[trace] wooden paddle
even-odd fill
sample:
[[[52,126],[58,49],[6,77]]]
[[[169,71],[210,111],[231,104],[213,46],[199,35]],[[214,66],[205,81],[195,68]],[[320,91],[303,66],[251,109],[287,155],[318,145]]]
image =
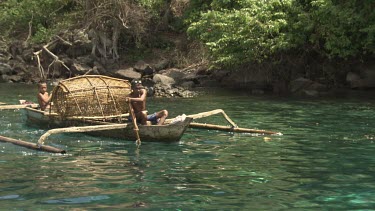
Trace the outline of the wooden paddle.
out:
[[[19,105],[4,105],[0,106],[0,110],[13,109],[20,109],[28,107],[34,108],[38,108],[40,106],[37,104],[21,104]]]
[[[129,105],[129,110],[132,117],[132,120],[134,128],[135,134],[137,138],[136,142],[138,147],[140,146],[141,142],[139,134],[139,129],[138,127],[136,118],[134,112],[132,105],[130,101],[130,100],[128,101]]]

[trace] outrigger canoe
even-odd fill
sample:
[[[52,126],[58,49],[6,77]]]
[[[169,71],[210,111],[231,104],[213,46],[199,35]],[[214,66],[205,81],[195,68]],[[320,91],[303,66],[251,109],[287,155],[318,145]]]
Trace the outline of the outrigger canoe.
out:
[[[97,126],[99,127],[105,125],[114,127],[113,129],[97,130],[88,132],[86,133],[98,136],[102,136],[112,138],[116,138],[133,141],[136,140],[133,124],[129,123],[126,114],[122,119],[122,123],[117,123],[120,121],[116,117],[116,123],[110,122],[105,122],[93,119],[75,118],[61,119],[57,113],[39,110],[27,107],[24,110],[26,117],[27,124],[47,128],[56,128],[90,126]],[[143,141],[172,142],[179,141],[185,131],[188,127],[193,118],[187,117],[180,121],[168,121],[169,123],[162,125],[139,125],[139,135]],[[114,126],[119,125],[119,128]]]

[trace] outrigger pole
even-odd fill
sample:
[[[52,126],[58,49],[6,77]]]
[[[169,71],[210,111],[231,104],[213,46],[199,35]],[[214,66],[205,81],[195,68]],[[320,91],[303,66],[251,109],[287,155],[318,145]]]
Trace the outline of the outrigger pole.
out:
[[[2,136],[0,136],[0,140],[1,142],[12,143],[12,144],[24,147],[31,149],[40,151],[44,151],[54,153],[58,153],[65,154],[66,152],[65,150],[57,148],[50,146],[44,145],[40,146],[37,144],[24,141],[11,138]]]
[[[196,114],[188,115],[186,116],[191,118],[196,119],[202,118],[221,113],[228,122],[229,122],[231,126],[227,126],[211,124],[199,123],[190,123],[189,127],[192,128],[214,130],[225,131],[229,132],[244,133],[254,133],[268,135],[282,135],[282,133],[278,132],[264,130],[245,128],[240,128],[235,124],[233,120],[231,120],[227,114],[221,109],[218,109],[210,111]]]
[[[243,128],[226,126],[210,124],[194,123],[190,123],[189,127],[192,128],[203,129],[207,129],[223,131],[241,133],[252,133],[268,135],[282,135],[281,133],[272,131],[262,130],[257,129]]]
[[[26,108],[27,107],[36,108],[40,105],[36,104],[22,104],[18,105],[2,105],[0,106],[0,110],[18,109]]]

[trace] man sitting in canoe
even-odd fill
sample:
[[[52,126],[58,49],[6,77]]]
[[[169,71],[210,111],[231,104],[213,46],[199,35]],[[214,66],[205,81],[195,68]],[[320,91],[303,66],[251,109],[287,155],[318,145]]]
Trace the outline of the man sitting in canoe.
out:
[[[47,90],[47,86],[46,82],[40,82],[39,84],[38,82],[38,87],[39,91],[37,97],[40,108],[43,111],[50,107],[49,106],[51,98],[48,93]]]
[[[147,115],[146,104],[147,91],[146,90],[142,85],[142,84],[141,80],[133,80],[131,84],[132,88],[132,92],[126,100],[130,101],[134,111],[137,122],[143,125],[147,125],[147,121],[149,121],[153,124],[162,125],[167,117],[168,115],[168,111],[166,110],[162,110],[158,112],[156,112],[150,115]]]

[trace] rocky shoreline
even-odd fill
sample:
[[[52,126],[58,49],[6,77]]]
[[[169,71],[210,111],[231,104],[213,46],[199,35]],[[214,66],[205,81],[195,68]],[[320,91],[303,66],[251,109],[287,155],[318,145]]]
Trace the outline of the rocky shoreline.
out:
[[[184,68],[176,68],[168,58],[155,54],[155,59],[148,61],[139,60],[133,64],[126,63],[108,58],[97,57],[93,51],[90,39],[84,33],[78,33],[69,39],[57,38],[52,42],[43,46],[27,46],[19,41],[4,49],[0,50],[0,82],[7,83],[25,83],[34,84],[45,78],[49,81],[54,83],[60,80],[79,75],[90,74],[98,74],[130,80],[141,79],[151,96],[160,97],[195,97],[198,93],[195,88],[200,87],[212,88],[217,87],[224,87],[230,89],[243,90],[252,94],[268,94],[310,96],[316,97],[348,92],[355,90],[367,90],[371,92],[375,90],[375,64],[355,68],[346,74],[345,83],[333,88],[320,81],[316,81],[297,75],[289,81],[269,81],[267,74],[246,70],[235,71],[223,70],[208,70],[208,65],[203,62],[191,65]]]

